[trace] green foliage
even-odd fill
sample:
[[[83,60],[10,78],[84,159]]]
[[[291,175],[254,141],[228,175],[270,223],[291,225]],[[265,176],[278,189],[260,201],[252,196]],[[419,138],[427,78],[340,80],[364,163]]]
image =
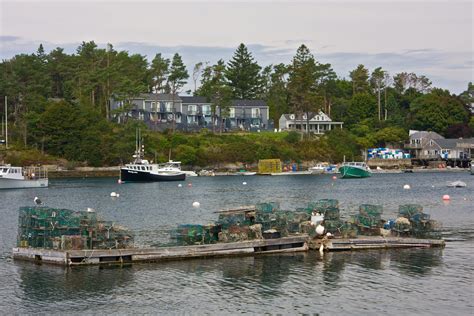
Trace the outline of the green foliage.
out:
[[[350,72],[350,77],[352,81],[353,89],[353,94],[364,93],[368,92],[369,84],[368,79],[369,81],[369,73],[368,69],[366,69],[364,65],[360,64],[356,69]]]
[[[289,143],[290,144],[294,144],[298,143],[298,142],[301,138],[300,134],[298,132],[294,131],[290,131],[285,137],[285,141]]]
[[[261,68],[252,56],[245,45],[241,43],[235,52],[233,58],[228,63],[227,68],[225,71],[225,75],[232,90],[233,97],[239,99],[253,99],[261,94],[262,86],[262,80],[260,73]]]
[[[411,103],[410,107],[413,117],[412,128],[423,130],[431,130],[443,134],[445,134],[449,126],[468,122],[469,116],[461,100],[458,97],[451,95],[447,90],[435,89],[433,91],[417,98]]]
[[[369,118],[375,118],[376,114],[376,102],[375,97],[367,93],[359,93],[355,94],[351,101],[351,103],[347,110],[346,124],[350,126],[356,124],[362,120]]]

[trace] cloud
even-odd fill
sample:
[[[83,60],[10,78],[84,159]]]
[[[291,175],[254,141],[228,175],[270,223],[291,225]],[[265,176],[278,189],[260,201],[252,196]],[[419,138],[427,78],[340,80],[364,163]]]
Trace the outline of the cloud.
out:
[[[0,35],[0,42],[5,42],[16,41],[20,39],[20,37],[16,36]]]

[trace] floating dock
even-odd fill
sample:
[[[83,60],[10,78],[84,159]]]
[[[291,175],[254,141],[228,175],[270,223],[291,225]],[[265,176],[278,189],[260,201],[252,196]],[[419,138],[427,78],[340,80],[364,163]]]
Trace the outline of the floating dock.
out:
[[[445,247],[445,241],[441,239],[422,239],[403,237],[392,237],[370,236],[364,236],[359,238],[345,239],[333,238],[335,239],[313,239],[310,244],[311,249],[319,249],[322,244],[325,251],[351,251],[356,250],[379,249],[408,248],[416,247],[420,248],[439,247]]]
[[[107,250],[100,249],[84,250],[57,250],[37,248],[13,248],[13,258],[19,260],[33,261],[37,263],[46,263],[66,266],[87,265],[114,264],[145,262],[153,262],[171,260],[179,260],[193,258],[252,255],[275,253],[300,252],[309,250],[307,234],[297,236],[274,239],[255,240],[229,243],[220,243],[203,245],[150,248],[117,249]]]
[[[179,260],[194,258],[222,257],[294,252],[302,252],[310,249],[319,249],[322,244],[325,251],[349,251],[373,249],[380,249],[445,247],[445,241],[434,239],[422,239],[399,237],[393,237],[365,236],[361,238],[345,239],[340,238],[330,239],[316,239],[310,240],[307,235],[299,235],[299,236],[228,243],[220,243],[204,245],[149,248],[116,249],[110,250],[97,249],[91,250],[57,250],[37,248],[13,248],[13,259],[22,260],[66,266],[89,265],[117,264]]]

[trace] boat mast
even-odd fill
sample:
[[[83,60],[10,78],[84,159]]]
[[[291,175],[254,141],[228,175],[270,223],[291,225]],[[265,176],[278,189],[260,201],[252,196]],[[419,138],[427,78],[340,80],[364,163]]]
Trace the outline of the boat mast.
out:
[[[8,113],[7,100],[7,96],[5,96],[5,139],[6,149],[8,149]]]

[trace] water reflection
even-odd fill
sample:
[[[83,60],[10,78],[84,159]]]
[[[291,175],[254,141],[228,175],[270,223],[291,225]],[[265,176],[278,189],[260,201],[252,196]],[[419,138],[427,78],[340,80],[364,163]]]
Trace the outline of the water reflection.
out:
[[[391,261],[401,272],[406,273],[417,276],[422,276],[430,274],[433,268],[439,266],[443,264],[443,248],[428,248],[426,249],[406,249],[395,251],[391,254]]]
[[[82,267],[66,268],[48,265],[38,265],[25,262],[15,262],[19,270],[19,274],[21,279],[21,287],[24,299],[28,301],[35,301],[40,304],[56,303],[61,300],[75,300],[81,296],[85,301],[89,299],[93,300],[107,294],[113,289],[117,287],[126,286],[133,278],[133,270],[128,267],[111,267],[107,268],[91,267]]]

